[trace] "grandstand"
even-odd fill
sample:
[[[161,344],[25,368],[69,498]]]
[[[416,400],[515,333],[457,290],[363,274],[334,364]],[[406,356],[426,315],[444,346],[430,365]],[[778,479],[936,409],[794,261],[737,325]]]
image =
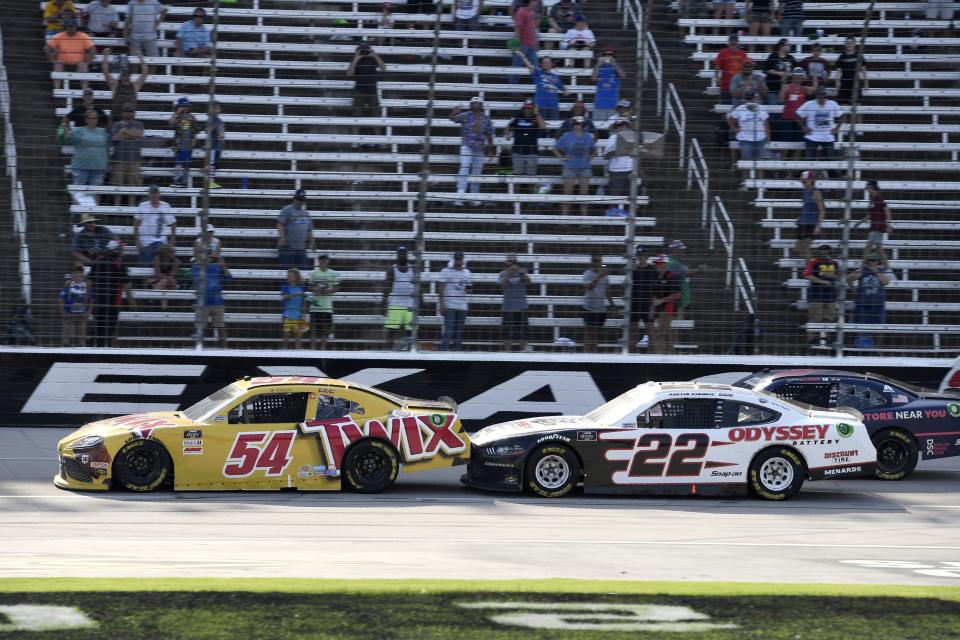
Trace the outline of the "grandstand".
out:
[[[432,14],[394,12],[392,28],[380,28],[380,0],[239,0],[218,9],[216,74],[211,80],[208,59],[173,56],[177,29],[203,2],[172,3],[160,27],[159,54],[143,58],[151,71],[138,95],[136,118],[144,124],[143,181],[159,185],[178,222],[176,254],[188,270],[204,215],[214,226],[232,276],[224,291],[228,348],[275,348],[280,344],[281,290],[286,271],[277,265],[277,215],[298,189],[306,190],[318,252],[328,255],[342,282],[334,298],[334,349],[386,348],[382,301],[385,275],[398,246],[407,246],[422,283],[416,350],[431,350],[439,344],[443,321],[437,311],[441,273],[455,251],[463,251],[473,279],[464,349],[502,351],[500,271],[506,254],[515,254],[530,272],[528,350],[545,352],[577,350],[583,341],[583,273],[598,253],[610,270],[611,293],[621,302],[632,241],[651,256],[679,237],[689,246],[682,259],[691,268],[692,305],[674,320],[676,351],[795,354],[812,352],[956,354],[960,347],[958,160],[960,124],[960,35],[949,20],[923,20],[924,3],[876,3],[863,48],[870,80],[854,121],[842,124],[835,159],[786,158],[803,150],[803,142],[774,140],[765,159],[730,161],[738,146],[716,131],[732,107],[722,102],[711,63],[731,32],[747,29],[746,21],[682,15],[666,3],[625,0],[583,4],[599,43],[615,45],[626,74],[620,96],[632,99],[639,82],[643,182],[633,223],[604,213],[627,200],[606,194],[606,159],[593,158],[588,195],[564,195],[560,159],[553,155],[554,137],[540,138],[539,176],[512,176],[494,155],[485,161],[479,194],[457,195],[461,127],[447,115],[479,95],[493,123],[497,148],[508,149],[503,131],[533,89],[525,69],[511,65],[512,19],[503,0],[484,2],[483,31],[456,31],[446,10],[435,35]],[[80,104],[84,87],[91,87],[95,104],[109,108],[112,93],[101,72],[104,47],[123,48],[122,38],[97,37],[98,53],[89,71],[52,72],[42,58],[41,2],[12,0],[10,16],[0,20],[13,99],[9,102],[30,228],[33,333],[40,345],[60,342],[59,287],[71,264],[72,224],[91,214],[127,243],[124,253],[132,278],[132,301],[119,314],[118,347],[192,346],[196,293],[191,278],[182,272],[176,290],[150,287],[153,268],[138,264],[129,196],[144,198],[144,187],[69,185],[67,169],[75,150],[53,136],[58,121]],[[827,211],[820,240],[841,248],[849,173],[853,222],[865,215],[864,181],[877,180],[893,214],[894,230],[885,246],[895,279],[888,287],[884,326],[855,325],[851,301],[846,326],[806,321],[809,283],[803,276],[806,259],[796,253],[794,223],[802,204],[801,172],[815,171]],[[223,188],[204,191],[204,132],[200,133],[184,189],[169,188],[174,175],[168,120],[178,98],[187,97],[201,126],[213,91],[228,134],[216,175]],[[546,122],[555,133],[576,99],[590,105],[596,92],[586,50],[558,48],[564,34],[543,33],[540,53],[553,57],[567,90],[560,100],[561,118]],[[868,4],[806,3],[806,29],[833,61],[847,34],[860,34]],[[345,74],[359,42],[370,42],[388,65],[378,86],[378,115],[354,115],[354,81]],[[600,333],[600,351],[647,350],[613,313]],[[742,35],[741,45],[758,47],[751,55],[761,66],[778,37]],[[867,239],[861,227],[846,244],[848,270],[858,269]],[[789,51],[800,61],[813,41],[806,36],[790,38]],[[875,344],[856,342],[855,335],[877,333]],[[609,133],[607,123],[596,122],[601,143]],[[783,106],[762,105],[775,119]],[[207,329],[207,348],[217,345],[217,336]],[[127,62],[139,70],[138,55]],[[566,203],[575,215],[560,214]]]

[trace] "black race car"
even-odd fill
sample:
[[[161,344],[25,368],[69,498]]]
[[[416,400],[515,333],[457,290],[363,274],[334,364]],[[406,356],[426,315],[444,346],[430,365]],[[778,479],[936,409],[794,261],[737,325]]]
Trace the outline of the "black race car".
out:
[[[782,397],[830,409],[849,407],[861,412],[877,451],[877,477],[894,480],[905,478],[914,470],[919,458],[934,459],[960,455],[960,396],[925,389],[878,375],[834,370],[795,369],[791,370],[766,370],[741,378],[735,385],[753,390],[770,392]]]

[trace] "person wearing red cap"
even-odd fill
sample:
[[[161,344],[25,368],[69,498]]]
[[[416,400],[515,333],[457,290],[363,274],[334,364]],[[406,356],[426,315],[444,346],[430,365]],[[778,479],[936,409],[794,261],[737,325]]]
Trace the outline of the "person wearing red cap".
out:
[[[651,329],[650,333],[651,353],[665,354],[674,353],[675,336],[672,324],[682,292],[681,282],[669,268],[669,257],[663,254],[659,254],[652,259],[656,273],[652,288],[652,299],[650,308],[648,325]]]
[[[812,258],[810,247],[813,239],[819,235],[825,214],[821,191],[815,188],[815,179],[812,171],[808,171],[803,174],[802,181],[804,186],[802,212],[796,221],[798,232],[798,238],[796,244],[796,252],[804,257],[809,262]]]
[[[616,60],[616,53],[613,45],[606,45],[603,49],[603,53],[593,71],[592,79],[595,83],[595,91],[592,118],[595,122],[600,123],[606,122],[615,112],[619,96],[621,82],[625,77],[625,73]]]

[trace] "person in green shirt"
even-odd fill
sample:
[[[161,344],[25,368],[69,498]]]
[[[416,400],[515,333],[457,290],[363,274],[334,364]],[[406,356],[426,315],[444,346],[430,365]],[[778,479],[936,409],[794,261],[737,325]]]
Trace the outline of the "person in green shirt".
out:
[[[339,285],[339,276],[335,271],[329,268],[329,255],[323,254],[317,257],[314,270],[308,275],[309,287],[308,301],[311,325],[311,348],[317,350],[319,338],[319,349],[325,349],[328,338],[333,333],[333,315],[332,296],[337,292]]]
[[[67,144],[73,145],[73,154],[70,165],[70,169],[73,176],[73,183],[81,185],[102,186],[107,168],[109,145],[109,137],[105,129],[98,127],[98,115],[93,111],[88,111],[85,115],[86,126],[77,128],[69,128],[66,138]]]

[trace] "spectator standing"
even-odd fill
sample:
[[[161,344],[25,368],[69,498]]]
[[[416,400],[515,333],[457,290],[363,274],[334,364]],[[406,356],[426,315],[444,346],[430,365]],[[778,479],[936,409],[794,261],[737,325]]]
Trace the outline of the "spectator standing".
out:
[[[828,61],[822,57],[822,48],[820,44],[813,44],[809,56],[801,60],[799,65],[804,71],[806,75],[807,83],[816,90],[827,82],[830,74],[830,65]]]
[[[180,261],[176,256],[174,247],[170,245],[164,245],[159,248],[153,260],[153,276],[145,283],[155,291],[174,290],[178,288],[177,278],[180,266]],[[165,296],[161,301],[161,308],[166,309],[168,305]]]
[[[839,127],[844,117],[839,106],[835,101],[827,99],[825,90],[821,88],[815,90],[815,100],[808,101],[796,110],[796,115],[804,122],[805,144],[805,158],[814,159],[821,157],[825,159],[832,159],[834,155],[834,145]]]
[[[217,101],[213,101],[211,105],[211,113],[212,117],[210,130],[210,134],[212,139],[211,152],[208,175],[209,185],[209,189],[219,189],[222,187],[216,181],[216,174],[217,168],[220,162],[225,140],[226,131],[225,124],[221,116],[222,112],[222,105]]]
[[[128,65],[121,67],[119,78],[115,78],[111,72],[109,60],[112,49],[104,49],[103,62],[101,68],[107,85],[112,90],[111,107],[111,116],[115,121],[121,113],[123,106],[129,104],[136,110],[138,102],[138,94],[149,76],[149,68],[145,62],[141,62],[140,75],[134,81]]]
[[[168,120],[173,130],[173,147],[175,158],[174,176],[171,186],[177,188],[186,187],[193,156],[193,151],[196,141],[198,126],[195,116],[190,112],[191,108],[190,100],[186,97],[178,98],[176,110]]]
[[[508,254],[506,258],[506,267],[498,276],[498,282],[503,292],[501,321],[502,325],[502,335],[507,351],[525,351],[527,347],[527,312],[528,308],[527,293],[527,288],[532,282],[526,269],[517,262],[516,254]]]
[[[734,109],[728,117],[728,126],[738,142],[741,161],[758,161],[763,159],[765,145],[770,139],[769,114],[757,104],[757,94],[751,90],[744,93],[743,97],[745,102]],[[750,173],[750,168],[741,168],[741,175],[745,185]],[[764,174],[763,170],[757,170],[757,177],[762,179]]]
[[[744,8],[744,12],[748,18],[750,36],[770,36],[771,32],[771,23],[772,13],[771,0],[746,0]],[[751,43],[750,48],[751,53],[756,50],[756,46]],[[765,45],[763,50],[770,51],[769,45]]]
[[[296,268],[290,268],[287,272],[287,278],[285,284],[280,288],[283,302],[282,311],[282,348],[287,349],[292,338],[294,349],[299,349],[303,330],[303,321],[305,309],[305,290],[300,271]]]
[[[65,31],[56,34],[47,41],[45,48],[48,58],[52,64],[54,72],[63,72],[68,67],[73,67],[79,74],[88,72],[90,63],[94,60],[96,49],[92,39],[85,33],[78,31],[78,21],[73,17],[63,20]],[[62,85],[61,80],[55,80],[55,87],[59,89]],[[87,81],[82,81],[82,87],[87,88]]]
[[[88,32],[93,37],[116,37],[118,27],[120,20],[117,8],[113,6],[111,0],[94,0],[88,4],[83,13],[83,19]]]
[[[883,195],[879,190],[877,180],[869,180],[866,184],[866,192],[869,198],[869,207],[867,215],[855,224],[855,228],[866,222],[870,224],[867,242],[864,253],[866,255],[877,253],[883,264],[887,264],[887,256],[883,245],[887,234],[893,227],[891,219],[892,215]]]
[[[539,0],[526,0],[526,3],[513,14],[514,24],[514,39],[519,42],[513,56],[512,67],[518,67],[529,65],[538,65],[538,53],[539,33],[540,11]],[[507,81],[511,84],[517,84],[518,80],[516,75],[510,75]]]
[[[78,264],[85,266],[92,265],[107,249],[108,244],[112,241],[118,241],[117,237],[108,227],[95,224],[100,220],[92,214],[83,214],[79,225],[81,229],[75,234],[72,245],[73,249],[73,255]]]
[[[551,7],[548,17],[549,33],[556,34],[565,34],[576,26],[576,17],[583,14],[579,4],[570,0],[560,0]],[[547,48],[553,48],[553,41],[548,41]]]
[[[124,26],[124,38],[128,47],[129,54],[135,56],[146,56],[155,57],[159,55],[158,38],[159,27],[167,12],[166,8],[157,0],[130,0],[125,10],[126,14]]]
[[[464,265],[464,254],[458,251],[454,253],[452,263],[442,270],[438,282],[438,309],[444,320],[443,335],[441,345],[441,351],[461,350],[468,307],[467,295],[471,288],[471,273]]]
[[[92,111],[97,114],[97,126],[105,128],[109,125],[109,117],[105,111],[94,103],[94,93],[92,89],[88,88],[83,90],[81,103],[73,108],[63,119],[64,126],[71,125],[74,127],[82,127],[86,126],[86,116],[88,112]]]
[[[752,91],[758,95],[761,102],[767,102],[768,88],[765,81],[765,73],[755,70],[755,65],[753,61],[748,59],[744,61],[740,73],[732,77],[729,86],[729,91],[731,98],[731,104],[735,108],[744,103],[744,97],[747,92]]]
[[[380,116],[380,106],[378,94],[378,84],[381,74],[387,70],[385,64],[378,54],[366,42],[358,46],[350,65],[347,70],[346,76],[355,78],[353,101],[354,115],[359,118],[375,118]],[[360,135],[358,124],[353,124],[353,135]],[[352,147],[378,146],[353,142]]]
[[[71,276],[60,291],[61,309],[63,318],[62,337],[62,347],[85,346],[86,340],[88,319],[90,315],[93,300],[91,287],[83,266],[78,266],[73,269]]]
[[[653,297],[650,308],[648,325],[653,331],[649,334],[652,347],[650,352],[660,354],[674,353],[675,333],[672,324],[677,312],[682,293],[681,283],[674,272],[669,270],[669,260],[666,255],[660,254],[653,258],[655,273],[653,285]]]
[[[802,177],[803,189],[802,195],[803,201],[801,214],[796,221],[798,233],[798,238],[796,244],[796,250],[805,260],[809,261],[813,259],[810,248],[812,241],[819,236],[825,215],[822,194],[815,186],[815,180],[813,171],[806,171]]]
[[[747,54],[739,45],[739,39],[737,35],[731,35],[728,39],[728,45],[719,52],[713,62],[720,91],[720,102],[725,103],[730,103],[730,85],[734,76],[740,73],[744,64],[749,58]],[[725,6],[725,2],[718,2],[718,6]],[[732,11],[733,4],[731,1],[730,6]]]
[[[598,125],[603,129],[611,129],[618,120],[624,119],[631,123],[633,120],[633,113],[632,104],[629,100],[621,99],[616,104],[615,113],[604,122],[597,121]]]
[[[546,134],[546,126],[532,101],[526,100],[523,105],[519,114],[508,123],[505,133],[506,140],[512,139],[512,170],[514,176],[536,176],[537,172],[539,156],[539,139]],[[537,184],[526,185],[531,193],[535,193],[537,189]],[[518,190],[523,190],[524,185],[517,185]]]
[[[154,257],[163,246],[170,245],[175,246],[177,224],[175,216],[171,212],[171,206],[166,202],[161,200],[160,189],[158,185],[151,185],[148,191],[148,199],[139,205],[134,220],[134,236],[139,258],[140,266],[147,267],[154,265]]]
[[[690,305],[692,301],[691,281],[690,276],[698,274],[707,270],[707,265],[702,264],[691,271],[681,260],[687,247],[682,240],[676,239],[669,243],[666,251],[667,259],[667,267],[676,280],[680,284],[681,294],[676,306],[676,317],[681,320],[685,311]]]
[[[631,352],[637,351],[639,347],[645,347],[649,345],[650,335],[652,331],[652,324],[648,325],[653,297],[653,286],[657,278],[656,270],[651,261],[643,253],[642,247],[638,247],[632,275],[631,292],[631,315],[628,330],[628,347]]]
[[[598,123],[604,123],[614,114],[619,97],[621,81],[625,78],[625,73],[616,59],[614,46],[608,45],[603,48],[603,53],[593,71],[592,78],[596,85],[592,115],[593,120]]]
[[[413,272],[408,260],[408,250],[402,246],[397,248],[396,261],[386,272],[382,304],[385,310],[385,321],[386,343],[391,348],[397,348],[401,345],[398,339],[402,331],[404,339],[408,336],[412,325],[414,301],[414,293]]]
[[[322,254],[316,258],[314,270],[308,275],[308,283],[310,292],[307,297],[309,307],[311,334],[311,349],[316,350],[319,342],[319,349],[326,349],[328,337],[333,333],[333,308],[332,297],[339,289],[339,277],[336,271],[329,268],[330,260],[328,255]]]
[[[844,50],[835,61],[836,78],[835,85],[837,92],[837,103],[848,105],[852,102],[854,84],[858,60],[860,60],[860,92],[869,88],[869,81],[866,62],[858,49],[854,37],[846,37]],[[857,97],[860,98],[862,94]]]
[[[608,175],[608,181],[605,195],[626,198],[630,196],[630,181],[634,174],[634,147],[636,139],[635,131],[631,129],[629,121],[625,119],[621,119],[614,124],[611,134],[604,145],[603,156],[608,159],[607,171]],[[638,183],[638,194],[642,191]]]
[[[453,17],[455,31],[475,31],[480,30],[480,14],[482,10],[483,0],[454,0]]]
[[[535,93],[534,100],[537,106],[539,114],[546,120],[559,120],[559,96],[566,93],[562,79],[559,74],[555,71],[552,59],[546,56],[541,59],[539,68],[535,67],[531,61],[521,52],[520,55],[523,63],[531,73],[535,87]]]
[[[609,290],[610,283],[607,266],[603,262],[602,256],[594,254],[591,258],[591,265],[582,275],[582,281],[584,288],[584,294],[582,304],[582,317],[584,325],[584,352],[596,352],[600,332],[606,321],[608,314],[608,308],[612,311],[615,307],[614,300]]]
[[[779,97],[782,86],[796,65],[796,60],[789,52],[790,46],[788,38],[781,38],[777,44],[776,50],[770,54],[764,64],[765,82],[768,89],[768,104],[779,104]]]
[[[582,100],[577,99],[571,106],[569,116],[562,122],[557,134],[561,136],[565,133],[573,130],[574,123],[574,119],[578,117],[582,118],[584,122],[584,130],[596,137],[596,127],[592,119],[588,116],[586,107]]]
[[[204,23],[206,15],[205,10],[201,7],[196,7],[193,12],[192,19],[181,24],[175,40],[175,57],[210,57],[212,44],[210,33]]]
[[[48,41],[52,38],[65,30],[64,21],[72,18],[76,18],[77,12],[76,8],[71,0],[49,0],[44,4],[43,21],[45,28],[45,37]]]
[[[225,321],[223,289],[224,282],[231,279],[231,274],[222,257],[211,252],[206,265],[204,283],[204,306],[196,306],[199,323],[206,328],[208,322],[216,333],[220,348],[227,348],[227,331],[225,327]],[[191,274],[198,301],[200,294],[200,277],[201,273],[199,264],[194,263],[191,270]]]
[[[450,116],[451,120],[461,125],[460,167],[457,188],[458,199],[453,203],[457,206],[463,206],[462,198],[467,190],[469,184],[471,194],[479,194],[479,181],[471,181],[470,177],[476,177],[482,174],[484,161],[488,153],[492,154],[493,142],[493,127],[489,117],[483,112],[483,102],[480,97],[471,98],[469,111],[464,113],[459,105],[454,107]],[[479,207],[480,201],[471,201],[472,205]]]
[[[864,258],[862,265],[858,270],[848,275],[848,283],[856,285],[856,291],[854,297],[854,322],[858,324],[885,324],[885,288],[891,280],[891,274],[886,259],[875,253],[868,253]],[[870,348],[874,347],[874,335],[861,333],[856,339],[855,343],[857,347]]]
[[[136,304],[132,291],[128,269],[122,262],[122,243],[112,240],[107,243],[105,252],[100,254],[92,264],[88,275],[92,283],[94,303],[93,316],[93,346],[102,347],[116,346],[118,318],[121,309],[124,305],[134,308]]]
[[[779,140],[783,142],[804,142],[804,133],[801,119],[798,119],[797,112],[801,106],[805,104],[813,88],[804,85],[805,74],[801,68],[795,67],[784,83],[780,90],[780,103],[784,105],[778,122]],[[789,156],[794,152],[787,150],[784,155]]]
[[[117,186],[138,187],[142,186],[141,164],[142,144],[144,133],[144,127],[142,123],[134,118],[135,112],[133,105],[127,104],[122,107],[122,118],[113,122],[111,129],[111,137],[113,145],[113,150],[111,172],[111,181]],[[128,197],[128,205],[133,207],[136,203],[136,196],[131,193]]]
[[[804,272],[804,276],[810,283],[808,290],[808,323],[827,323],[834,322],[836,315],[836,286],[839,270],[839,264],[832,257],[832,249],[830,245],[823,245],[819,246],[816,257],[807,262]],[[811,345],[815,345],[819,342],[820,346],[826,346],[826,342],[823,332],[818,339],[811,340]]]
[[[66,139],[68,144],[73,146],[73,155],[71,160],[70,169],[72,176],[72,184],[79,185],[102,186],[107,168],[110,139],[105,129],[98,127],[98,117],[96,113],[91,111],[86,114],[86,126],[82,128],[69,128]]]
[[[298,189],[293,196],[293,201],[282,209],[278,218],[278,265],[283,268],[292,267],[304,268],[308,265],[307,249],[312,252],[316,249],[313,225],[308,209],[306,207],[306,192],[302,189]]]
[[[579,51],[587,51],[592,52],[596,44],[596,38],[593,32],[590,28],[584,16],[578,14],[573,28],[567,30],[561,45],[561,49],[573,49]],[[591,65],[591,58],[583,58],[583,67],[588,69]]]
[[[576,187],[579,187],[579,193],[583,196],[589,195],[589,185],[591,174],[591,161],[595,155],[595,138],[584,130],[584,118],[576,116],[573,123],[573,130],[562,135],[556,142],[554,146],[554,154],[563,161],[563,179],[565,195],[572,195]],[[569,212],[570,205],[567,200],[561,204],[561,213],[566,216]],[[588,214],[589,206],[588,202],[581,202],[580,207],[582,216]]]
[[[780,35],[786,37],[802,37],[803,33],[804,11],[803,4],[803,0],[780,0],[778,10],[780,25]]]

